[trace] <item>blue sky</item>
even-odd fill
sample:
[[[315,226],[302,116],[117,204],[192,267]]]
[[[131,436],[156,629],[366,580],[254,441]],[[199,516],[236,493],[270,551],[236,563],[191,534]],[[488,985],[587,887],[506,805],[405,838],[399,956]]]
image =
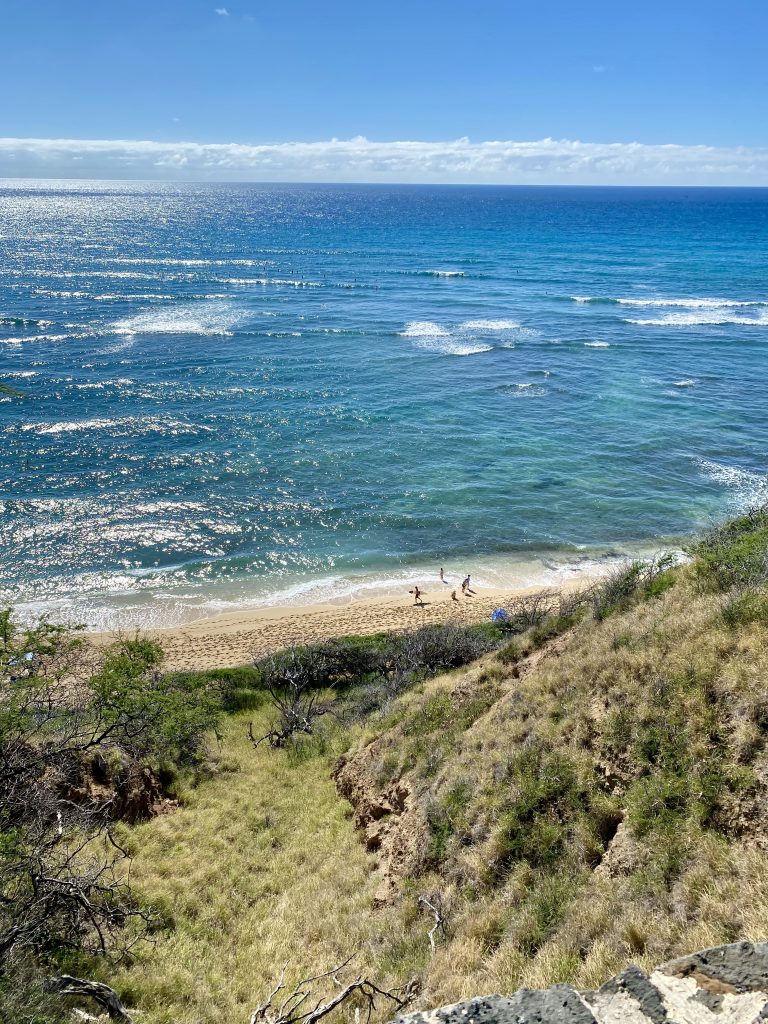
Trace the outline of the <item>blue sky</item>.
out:
[[[551,139],[600,146],[634,143],[684,147],[674,173],[696,180],[699,175],[768,183],[768,78],[768,2],[693,0],[503,2],[499,0],[388,0],[278,0],[3,0],[0,10],[3,61],[0,65],[0,174],[110,172],[110,176],[155,176],[353,179],[368,168],[370,180],[481,180],[534,179],[537,166],[530,160],[522,173],[514,151],[489,162],[486,150],[425,166],[422,158],[389,160],[381,145],[403,140],[432,145],[467,138],[472,146],[498,141],[515,143]],[[601,170],[589,164],[597,151],[580,151],[581,172],[568,152],[568,172],[631,180],[665,173],[656,150],[614,149],[625,159]],[[352,140],[361,135],[379,147],[366,166],[335,150],[280,150],[235,155],[232,144],[255,146]],[[45,140],[137,140],[165,144],[163,150],[107,151],[42,146]],[[226,160],[210,159],[210,151],[172,150],[174,142],[230,145]],[[563,169],[538,157],[541,180],[556,179]],[[8,140],[40,140],[14,148]],[[734,164],[733,148],[747,148]]]

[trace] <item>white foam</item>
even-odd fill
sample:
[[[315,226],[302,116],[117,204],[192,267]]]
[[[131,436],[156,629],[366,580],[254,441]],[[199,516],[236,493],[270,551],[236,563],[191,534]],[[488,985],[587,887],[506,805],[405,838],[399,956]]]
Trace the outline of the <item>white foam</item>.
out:
[[[477,319],[463,322],[459,325],[459,329],[470,331],[489,331],[487,332],[499,331],[516,330],[521,328],[521,324],[516,321],[505,319]]]
[[[601,349],[610,347],[610,343],[605,341],[598,340],[594,341],[584,342],[584,347],[597,348]]]
[[[479,352],[488,352],[493,351],[494,345],[473,345],[471,342],[461,341],[457,338],[449,338],[442,340],[435,338],[424,338],[421,342],[417,342],[419,348],[426,348],[433,352],[442,352],[446,355],[475,355]]]
[[[768,311],[764,311],[757,317],[743,316],[724,308],[720,311],[714,308],[707,311],[680,313],[670,313],[663,317],[657,318],[627,318],[624,322],[635,325],[642,326],[680,327],[714,325],[740,325],[758,327],[768,327]]]
[[[401,336],[411,338],[450,337],[450,331],[436,323],[428,321],[413,321],[406,324],[405,330],[401,332]]]
[[[131,435],[152,432],[176,435],[201,431],[212,432],[213,428],[197,424],[188,423],[161,416],[139,417],[93,418],[89,420],[48,422],[24,424],[21,429],[26,432],[32,431],[38,435],[54,435],[95,430],[109,430]]]
[[[511,320],[476,319],[462,322],[449,328],[432,321],[414,321],[407,323],[405,329],[400,335],[411,340],[416,347],[446,354],[464,356],[491,351],[494,346],[478,339],[477,335],[506,332],[511,330],[524,332],[519,323]],[[514,347],[514,342],[501,342],[501,347]]]
[[[4,338],[0,338],[0,344],[19,346],[27,342],[57,342],[78,337],[85,337],[88,335],[77,335],[65,333],[66,334],[43,334]]]
[[[186,304],[170,308],[146,311],[138,315],[115,322],[111,328],[114,333],[130,335],[140,334],[184,334],[222,336],[231,336],[233,328],[244,319],[244,312],[230,303],[212,301],[204,304]]]
[[[617,304],[638,307],[679,307],[691,309],[708,309],[742,307],[759,307],[768,305],[767,301],[753,300],[735,300],[719,298],[619,298],[615,300]]]
[[[707,477],[732,491],[732,504],[742,508],[766,504],[768,500],[768,475],[726,465],[703,458],[696,458],[695,461]]]
[[[147,293],[131,293],[127,294],[111,293],[104,293],[102,294],[94,294],[89,297],[96,301],[141,301],[164,300],[173,300],[177,297],[169,294]]]
[[[685,388],[694,386],[698,383],[697,379],[689,378],[691,379],[683,379],[673,382],[675,387]]]
[[[417,272],[425,275],[444,278],[462,277],[466,276],[464,271],[450,270],[426,270],[426,271]]]

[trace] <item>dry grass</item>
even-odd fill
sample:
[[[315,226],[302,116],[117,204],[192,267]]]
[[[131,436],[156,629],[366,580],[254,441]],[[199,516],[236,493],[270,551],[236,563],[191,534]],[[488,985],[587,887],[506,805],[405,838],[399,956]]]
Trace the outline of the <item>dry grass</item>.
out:
[[[243,1024],[284,963],[290,963],[287,981],[333,966],[358,949],[357,964],[385,984],[401,984],[420,967],[427,949],[424,926],[405,933],[396,911],[372,912],[372,862],[354,833],[348,805],[338,799],[329,771],[332,751],[293,763],[286,751],[254,750],[247,739],[245,718],[239,717],[228,721],[222,743],[230,770],[201,785],[177,813],[152,820],[132,833],[135,855],[132,874],[134,886],[161,909],[172,927],[161,933],[133,967],[116,978],[114,984],[137,1010],[135,1018],[143,1024]]]
[[[307,756],[250,747],[241,717],[228,721],[223,748],[233,770],[201,785],[182,810],[135,831],[134,884],[164,908],[174,924],[116,984],[136,1007],[140,1024],[243,1023],[280,966],[289,960],[293,976],[327,968],[358,948],[361,966],[384,985],[401,984],[418,973],[422,987],[417,1006],[439,1005],[475,994],[564,981],[595,987],[632,960],[648,968],[679,953],[738,938],[764,939],[768,930],[768,856],[763,846],[768,809],[768,616],[729,612],[733,596],[701,588],[693,570],[678,570],[674,586],[598,623],[590,618],[531,657],[532,667],[494,656],[415,688],[354,731],[311,746]],[[329,775],[337,754],[351,744],[382,790],[406,777],[423,824],[422,841],[394,906],[373,910],[371,901],[379,879]],[[424,917],[416,908],[416,893],[439,890],[449,910],[449,936],[430,959]]]

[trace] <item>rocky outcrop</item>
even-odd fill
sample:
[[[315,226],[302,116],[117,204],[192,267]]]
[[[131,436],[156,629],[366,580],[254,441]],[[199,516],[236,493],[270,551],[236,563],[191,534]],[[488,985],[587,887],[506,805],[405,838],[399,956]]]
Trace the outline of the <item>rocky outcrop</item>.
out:
[[[381,906],[395,899],[398,892],[398,880],[410,871],[416,869],[425,844],[426,824],[419,810],[410,800],[411,790],[407,779],[402,778],[383,788],[379,784],[373,768],[375,761],[375,742],[352,755],[342,757],[335,766],[334,775],[338,793],[353,805],[355,826],[364,833],[366,849],[377,857],[380,882],[374,897],[374,906]]]
[[[509,997],[498,995],[479,997],[433,1010],[404,1015],[398,1018],[395,1024],[756,1024],[768,1020],[768,943],[741,942],[710,949],[669,962],[647,975],[636,966],[630,966],[596,991],[580,992],[567,985],[557,985],[545,990],[522,989]]]
[[[110,819],[133,824],[175,809],[177,804],[165,794],[161,781],[152,769],[131,757],[118,747],[98,748],[91,756],[72,763],[53,783],[60,796],[78,805],[98,807],[105,811]]]

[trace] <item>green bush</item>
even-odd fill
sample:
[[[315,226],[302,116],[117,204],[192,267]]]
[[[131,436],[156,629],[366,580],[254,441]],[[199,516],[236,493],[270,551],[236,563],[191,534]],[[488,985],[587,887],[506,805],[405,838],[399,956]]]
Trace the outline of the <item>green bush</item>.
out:
[[[674,565],[675,559],[673,555],[667,554],[658,559],[648,561],[640,560],[633,560],[612,570],[599,580],[592,588],[589,595],[595,619],[601,621],[619,611],[625,610],[637,601],[661,595],[674,584],[676,575]]]
[[[552,866],[560,857],[567,847],[568,825],[585,806],[585,794],[574,767],[566,755],[553,751],[547,751],[537,742],[526,746],[511,759],[507,773],[513,789],[513,800],[500,817],[495,839],[496,850],[494,870],[497,875],[504,872],[516,861],[524,861],[532,867]]]
[[[744,515],[709,530],[700,540],[690,547],[689,553],[693,555],[695,572],[703,582],[723,591],[736,587],[757,587],[768,582],[768,506],[763,506],[749,511]]]
[[[466,783],[460,783],[448,790],[439,801],[432,802],[427,809],[426,815],[429,828],[429,839],[425,859],[427,868],[438,869],[446,858],[449,840],[462,824],[463,815],[470,801],[471,789]]]
[[[723,619],[729,627],[735,629],[741,626],[745,626],[755,622],[768,623],[768,594],[764,591],[749,590],[745,592],[738,593],[730,599],[723,610]]]

